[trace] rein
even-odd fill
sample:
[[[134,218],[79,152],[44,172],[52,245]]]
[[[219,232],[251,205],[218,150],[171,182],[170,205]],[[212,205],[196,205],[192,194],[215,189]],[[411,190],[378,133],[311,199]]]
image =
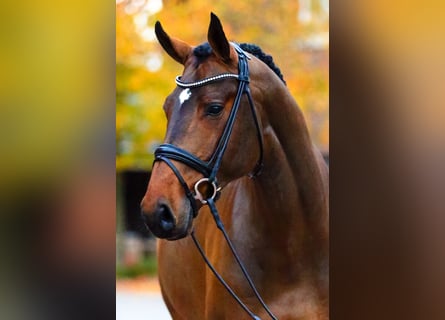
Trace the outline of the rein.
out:
[[[155,151],[155,161],[163,161],[169,166],[176,176],[192,206],[193,216],[197,217],[197,211],[196,200],[200,201],[203,205],[208,205],[217,227],[222,233],[228,245],[244,276],[259,302],[272,319],[278,320],[269,309],[261,297],[225,230],[217,209],[215,203],[219,197],[221,190],[216,177],[218,172],[233,129],[236,117],[243,94],[247,95],[248,100],[257,132],[260,149],[259,159],[254,169],[249,175],[251,178],[257,176],[261,171],[263,164],[263,140],[257,115],[254,106],[249,87],[249,72],[247,59],[251,59],[237,44],[232,43],[238,55],[239,60],[238,65],[239,74],[233,74],[227,73],[203,79],[199,81],[187,83],[182,81],[179,75],[175,81],[178,86],[182,88],[195,88],[226,79],[234,78],[239,81],[237,93],[225,127],[214,152],[209,161],[204,161],[187,151],[171,144],[161,144]],[[224,280],[209,261],[204,252],[193,231],[192,230],[191,236],[196,247],[207,265],[216,277],[229,293],[246,312],[252,319],[261,320],[258,316],[253,313]],[[201,173],[204,177],[195,183],[194,188],[194,192],[190,190],[180,172],[176,167],[171,160],[179,161]],[[207,185],[211,191],[203,195],[200,190],[201,185]]]

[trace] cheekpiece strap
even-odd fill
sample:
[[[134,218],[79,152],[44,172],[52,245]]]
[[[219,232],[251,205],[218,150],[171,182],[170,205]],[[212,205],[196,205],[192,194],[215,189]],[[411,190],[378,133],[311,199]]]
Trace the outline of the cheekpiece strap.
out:
[[[251,60],[251,58],[237,43],[233,42],[231,42],[232,46],[234,47],[237,52],[239,56],[244,56],[249,60]]]

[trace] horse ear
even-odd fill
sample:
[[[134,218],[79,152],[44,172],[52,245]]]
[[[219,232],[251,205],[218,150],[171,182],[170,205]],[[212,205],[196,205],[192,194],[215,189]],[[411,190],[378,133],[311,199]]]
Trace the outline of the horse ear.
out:
[[[158,20],[155,25],[155,33],[159,42],[165,51],[175,60],[181,64],[184,64],[187,58],[190,54],[192,50],[192,47],[186,43],[178,39],[173,38],[169,37],[162,27],[160,22]]]
[[[216,55],[226,63],[230,61],[234,53],[232,48],[224,33],[222,25],[218,17],[213,13],[211,13],[211,19],[208,31],[208,41],[213,50]]]

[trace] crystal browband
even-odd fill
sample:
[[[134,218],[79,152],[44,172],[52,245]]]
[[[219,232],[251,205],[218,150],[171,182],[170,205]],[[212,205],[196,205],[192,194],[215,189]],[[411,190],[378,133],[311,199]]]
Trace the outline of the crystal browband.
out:
[[[175,80],[176,84],[180,87],[185,88],[193,88],[203,86],[210,83],[229,78],[234,78],[239,79],[239,75],[237,74],[223,73],[225,74],[221,74],[203,79],[195,82],[182,82],[181,80],[181,76],[177,76]]]

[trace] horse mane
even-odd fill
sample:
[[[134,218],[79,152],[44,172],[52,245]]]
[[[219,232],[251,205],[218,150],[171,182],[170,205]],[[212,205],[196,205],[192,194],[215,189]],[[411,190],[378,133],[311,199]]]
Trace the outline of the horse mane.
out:
[[[246,43],[242,43],[238,45],[245,51],[252,54],[266,64],[281,80],[285,85],[286,83],[280,69],[276,65],[273,60],[273,56],[266,54],[258,45]],[[194,48],[193,53],[195,56],[201,59],[207,58],[212,53],[212,49],[210,45],[206,42]]]

